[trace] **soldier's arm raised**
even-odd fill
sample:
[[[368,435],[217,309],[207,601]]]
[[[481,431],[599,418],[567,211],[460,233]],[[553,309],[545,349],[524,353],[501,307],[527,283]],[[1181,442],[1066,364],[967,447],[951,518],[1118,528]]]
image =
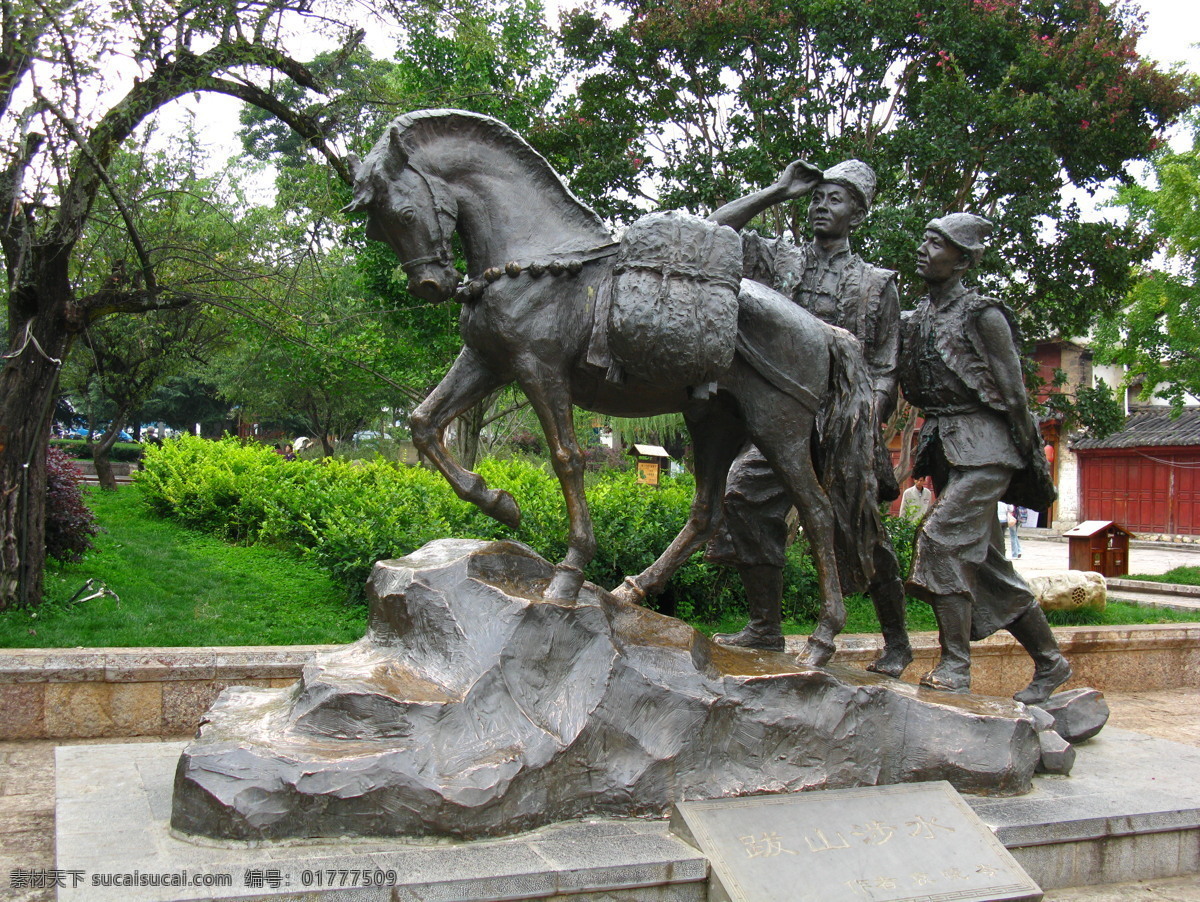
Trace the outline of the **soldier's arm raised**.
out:
[[[775,183],[767,188],[731,202],[719,208],[707,217],[710,221],[729,226],[739,231],[756,216],[768,208],[784,201],[800,197],[808,193],[821,181],[823,171],[805,161],[797,160],[788,165]]]

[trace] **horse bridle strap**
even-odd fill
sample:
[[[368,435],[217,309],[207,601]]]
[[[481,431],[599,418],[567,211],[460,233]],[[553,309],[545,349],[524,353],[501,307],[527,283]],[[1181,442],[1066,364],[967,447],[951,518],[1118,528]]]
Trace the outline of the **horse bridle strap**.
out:
[[[487,285],[505,276],[515,278],[525,273],[536,279],[547,273],[555,277],[563,275],[577,276],[586,264],[613,256],[617,253],[620,244],[613,242],[576,253],[567,253],[522,265],[519,261],[510,261],[502,267],[492,267],[485,270],[481,277],[462,285],[457,289],[456,296],[461,302],[470,303],[481,297]]]
[[[411,277],[410,268],[430,263],[437,263],[448,267],[451,263],[450,244],[445,231],[442,226],[442,213],[452,218],[456,213],[456,208],[444,202],[437,188],[437,184],[418,168],[412,165],[413,171],[419,176],[429,193],[434,213],[434,221],[436,233],[435,238],[438,249],[436,254],[415,258],[401,263],[400,268]]]

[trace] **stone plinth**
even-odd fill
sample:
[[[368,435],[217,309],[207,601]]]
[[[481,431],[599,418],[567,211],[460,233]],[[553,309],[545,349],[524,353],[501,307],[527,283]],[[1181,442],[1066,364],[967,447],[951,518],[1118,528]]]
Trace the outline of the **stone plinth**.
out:
[[[403,559],[378,563],[369,584],[370,626],[364,640],[315,658],[292,689],[226,689],[179,761],[171,825],[184,832],[234,839],[413,834],[469,837],[506,834],[580,816],[661,814],[675,801],[946,778],[962,791],[1002,795],[1028,791],[1040,749],[1028,710],[1012,701],[932,692],[849,668],[807,669],[789,656],[723,648],[681,622],[620,601],[588,583],[573,606],[542,599],[553,566],[519,543],[443,540]]]

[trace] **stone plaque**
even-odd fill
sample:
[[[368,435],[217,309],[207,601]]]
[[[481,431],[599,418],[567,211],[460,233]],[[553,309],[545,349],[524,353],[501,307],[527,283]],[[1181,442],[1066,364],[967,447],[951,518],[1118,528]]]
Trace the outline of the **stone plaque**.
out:
[[[671,828],[678,835],[704,852],[711,864],[709,899],[718,902],[935,902],[991,902],[995,900],[1042,900],[1041,890],[947,781],[680,803],[673,808]]]

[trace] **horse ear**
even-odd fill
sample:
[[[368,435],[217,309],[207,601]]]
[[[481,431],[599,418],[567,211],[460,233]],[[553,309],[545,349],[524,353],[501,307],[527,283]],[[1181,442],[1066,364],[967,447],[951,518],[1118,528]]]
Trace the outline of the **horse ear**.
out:
[[[345,162],[349,173],[352,179],[356,181],[362,166],[361,161],[357,154],[350,152],[345,156]]]
[[[390,153],[385,156],[385,164],[384,169],[388,176],[393,178],[398,177],[408,163],[409,154],[402,142],[399,131],[394,127],[389,129],[388,135],[390,148]]]

